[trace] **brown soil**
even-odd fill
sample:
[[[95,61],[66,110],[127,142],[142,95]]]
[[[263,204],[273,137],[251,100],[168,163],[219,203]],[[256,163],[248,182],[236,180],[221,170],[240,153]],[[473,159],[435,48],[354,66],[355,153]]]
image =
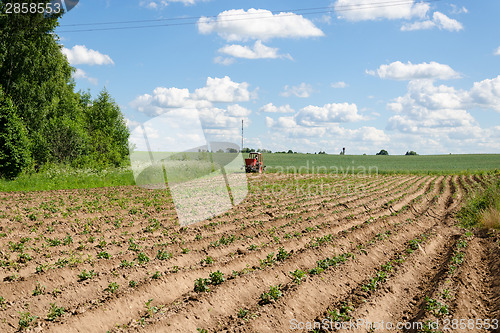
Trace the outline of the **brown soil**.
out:
[[[198,332],[313,332],[312,327],[292,328],[299,323],[319,324],[327,318],[329,323],[345,320],[393,323],[489,319],[500,319],[500,237],[488,231],[469,232],[458,227],[454,215],[468,193],[493,181],[490,176],[414,176],[342,177],[311,175],[264,175],[249,176],[249,196],[242,203],[225,214],[185,227],[179,226],[172,199],[167,191],[130,187],[40,192],[0,193],[0,296],[5,299],[0,305],[0,332],[12,332],[20,330],[48,332]],[[208,283],[209,292],[194,291],[195,280],[208,278],[215,270],[224,273],[225,281],[217,285]],[[261,297],[275,285],[282,295],[265,303]],[[336,257],[345,259],[317,270],[317,262]],[[317,331],[371,332],[364,326],[352,330],[317,328]],[[298,269],[306,273],[299,284],[290,273]],[[23,328],[21,314],[38,317]],[[376,332],[417,332],[419,329],[381,330]],[[455,329],[450,331],[484,332],[495,331],[475,328],[466,330]],[[446,310],[433,309],[431,301],[438,302]],[[51,308],[63,310],[50,317]],[[279,251],[290,254],[277,260]],[[373,283],[375,277],[382,272],[384,277]],[[85,279],[82,271],[94,273]]]

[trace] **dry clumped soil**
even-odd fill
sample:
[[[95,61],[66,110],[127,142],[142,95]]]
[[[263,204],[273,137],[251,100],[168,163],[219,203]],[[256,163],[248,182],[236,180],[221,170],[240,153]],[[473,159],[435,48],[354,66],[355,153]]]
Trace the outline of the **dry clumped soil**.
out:
[[[500,241],[498,235],[487,231],[468,231],[457,226],[455,215],[467,194],[496,180],[495,176],[433,176],[403,175],[370,177],[319,175],[269,175],[249,175],[249,194],[247,199],[227,213],[187,227],[179,226],[172,200],[167,191],[127,187],[36,192],[0,193],[0,332],[30,331],[40,332],[312,332],[312,328],[294,331],[291,323],[338,322],[361,319],[372,322],[418,322],[500,318]],[[490,332],[495,330],[475,327],[452,332]],[[369,332],[365,327],[350,331]],[[418,332],[414,328],[400,332]]]

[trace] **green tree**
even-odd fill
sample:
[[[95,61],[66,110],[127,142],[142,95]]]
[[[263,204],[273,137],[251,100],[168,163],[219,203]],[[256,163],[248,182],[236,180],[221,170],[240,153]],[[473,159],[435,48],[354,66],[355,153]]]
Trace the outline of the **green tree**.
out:
[[[414,151],[407,151],[405,155],[419,155]]]
[[[129,132],[124,118],[119,107],[105,88],[94,101],[92,105],[86,108],[85,121],[91,140],[90,148],[95,159],[98,163],[104,166],[109,165],[119,166],[129,154],[128,145]]]
[[[10,179],[14,178],[31,164],[30,143],[27,136],[27,131],[21,119],[17,116],[15,107],[10,98],[5,95],[0,86],[0,176]]]
[[[58,20],[62,13],[46,17],[40,13],[36,14],[16,14],[0,15],[0,71],[0,85],[16,107],[17,116],[24,122],[30,139],[32,143],[31,150],[35,163],[39,166],[47,161],[57,159],[53,156],[54,148],[54,143],[47,140],[52,134],[48,128],[49,122],[55,118],[62,116],[78,120],[78,115],[82,112],[77,108],[78,102],[78,95],[73,92],[74,84],[71,79],[72,68],[61,51],[62,46],[58,44],[58,37],[53,33],[58,24]],[[0,11],[5,12],[5,0],[0,0]],[[32,2],[48,4],[48,0],[40,0]],[[23,3],[17,0],[12,2]]]
[[[29,139],[29,143],[23,146],[23,156],[31,156],[30,162],[17,163],[16,171],[8,174],[14,175],[31,163],[36,170],[47,162],[66,163],[76,166],[98,166],[120,165],[128,154],[128,142],[129,132],[119,108],[105,89],[93,102],[90,93],[75,93],[75,84],[71,76],[74,70],[61,50],[58,37],[54,32],[62,13],[46,17],[43,13],[30,14],[4,14],[7,2],[23,3],[21,0],[0,0],[0,87],[3,91],[3,109],[9,110],[2,113],[2,121],[10,127],[1,129],[3,135],[9,136],[10,128],[23,128],[19,135]],[[4,146],[2,151],[4,155],[18,151]],[[29,3],[48,4],[50,0],[36,0]],[[17,161],[18,155],[13,155],[12,160]],[[29,161],[24,157],[20,160]],[[1,176],[6,176],[4,171]]]
[[[381,151],[376,154],[377,155],[389,155],[389,154],[386,150],[382,149]]]

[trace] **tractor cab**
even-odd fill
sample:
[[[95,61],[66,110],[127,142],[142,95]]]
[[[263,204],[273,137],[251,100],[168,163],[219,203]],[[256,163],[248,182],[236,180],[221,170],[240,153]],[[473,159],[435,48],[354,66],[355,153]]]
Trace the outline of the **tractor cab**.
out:
[[[261,153],[253,152],[249,154],[249,158],[245,159],[245,171],[248,173],[263,173],[264,169],[263,161],[263,157]]]

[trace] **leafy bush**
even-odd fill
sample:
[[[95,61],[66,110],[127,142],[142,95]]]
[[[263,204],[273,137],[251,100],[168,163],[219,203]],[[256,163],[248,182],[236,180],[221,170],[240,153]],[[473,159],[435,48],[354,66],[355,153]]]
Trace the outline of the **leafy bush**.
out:
[[[31,163],[30,143],[27,131],[22,121],[17,115],[16,108],[9,97],[5,95],[0,84],[0,176],[10,179],[14,178],[27,168]]]

